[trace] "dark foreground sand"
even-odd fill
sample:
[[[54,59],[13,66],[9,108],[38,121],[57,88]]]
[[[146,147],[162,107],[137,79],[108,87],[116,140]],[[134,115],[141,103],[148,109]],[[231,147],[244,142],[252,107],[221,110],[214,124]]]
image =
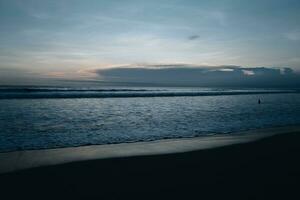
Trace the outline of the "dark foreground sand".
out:
[[[190,152],[164,155],[155,155],[104,159],[76,162],[52,166],[29,169],[4,174],[0,174],[0,199],[260,199],[300,199],[300,131],[272,136],[260,140],[247,143]]]

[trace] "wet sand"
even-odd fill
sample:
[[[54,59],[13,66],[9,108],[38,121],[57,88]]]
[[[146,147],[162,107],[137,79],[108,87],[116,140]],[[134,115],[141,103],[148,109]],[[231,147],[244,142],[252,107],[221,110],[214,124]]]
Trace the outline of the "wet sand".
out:
[[[32,164],[24,164],[23,168],[33,168],[24,170],[20,167],[16,167],[14,172],[0,174],[0,181],[1,195],[5,199],[88,199],[92,198],[103,199],[237,199],[300,199],[300,127],[284,127],[252,131],[250,136],[245,137],[239,134],[227,138],[222,136],[211,137],[215,139],[202,138],[156,141],[147,143],[111,145],[104,151],[103,147],[95,146],[36,151],[14,152],[3,154],[0,160],[2,170],[13,171],[8,169],[14,161],[18,166],[22,166],[22,159]],[[7,155],[13,155],[18,153],[21,159],[14,159]],[[40,158],[44,156],[48,157],[42,163]],[[52,152],[49,154],[36,152]],[[118,149],[113,151],[109,148]],[[90,156],[85,157],[88,152]]]

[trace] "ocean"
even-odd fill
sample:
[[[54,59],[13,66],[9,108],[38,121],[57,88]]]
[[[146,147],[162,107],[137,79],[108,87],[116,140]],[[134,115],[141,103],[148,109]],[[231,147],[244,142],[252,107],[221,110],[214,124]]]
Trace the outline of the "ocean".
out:
[[[281,89],[204,88],[196,87],[94,87],[87,88],[71,87],[40,87],[36,86],[26,87],[2,87],[0,89],[0,152],[4,152],[20,150],[42,149],[102,144],[125,143],[141,141],[149,141],[170,138],[179,138],[203,136],[219,134],[229,134],[240,131],[262,128],[300,124],[300,91],[296,89],[285,90]],[[262,104],[258,104],[259,98]]]

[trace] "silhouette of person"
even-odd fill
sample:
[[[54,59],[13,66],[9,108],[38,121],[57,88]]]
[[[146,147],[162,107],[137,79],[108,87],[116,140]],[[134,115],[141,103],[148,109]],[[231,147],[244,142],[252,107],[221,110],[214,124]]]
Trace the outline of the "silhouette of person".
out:
[[[258,104],[261,104],[261,100],[259,98],[258,100]]]

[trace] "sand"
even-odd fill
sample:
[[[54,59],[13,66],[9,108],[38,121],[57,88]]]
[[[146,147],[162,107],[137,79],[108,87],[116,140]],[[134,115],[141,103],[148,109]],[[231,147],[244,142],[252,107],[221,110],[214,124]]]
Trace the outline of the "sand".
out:
[[[0,156],[1,169],[0,180],[1,195],[7,199],[31,198],[40,199],[89,199],[93,198],[104,199],[193,199],[300,199],[299,189],[300,171],[300,130],[298,126],[250,131],[247,136],[236,134],[232,136],[222,136],[206,137],[127,144],[91,146],[85,147],[3,153]]]

